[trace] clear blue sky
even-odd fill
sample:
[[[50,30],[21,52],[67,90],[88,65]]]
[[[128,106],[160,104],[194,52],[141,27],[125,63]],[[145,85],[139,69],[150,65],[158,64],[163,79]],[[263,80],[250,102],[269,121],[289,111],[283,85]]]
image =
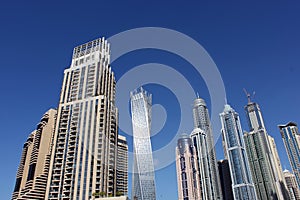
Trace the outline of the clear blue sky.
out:
[[[74,46],[102,36],[109,37],[122,31],[134,28],[152,26],[173,29],[181,32],[196,40],[206,49],[217,65],[225,84],[228,101],[240,115],[242,122],[243,129],[247,130],[243,108],[247,101],[243,91],[243,87],[256,92],[255,101],[259,103],[263,113],[268,133],[275,138],[282,164],[286,168],[290,169],[286,153],[278,130],[277,125],[292,120],[300,125],[300,95],[299,91],[300,81],[300,3],[296,1],[266,1],[242,2],[234,1],[207,3],[201,3],[194,1],[153,1],[149,2],[133,1],[96,1],[53,1],[49,2],[33,1],[20,1],[2,2],[0,9],[0,34],[1,76],[0,80],[1,106],[0,127],[1,131],[0,150],[1,165],[0,172],[0,199],[10,199],[15,182],[15,177],[20,158],[22,147],[27,137],[34,129],[42,115],[47,109],[57,106],[63,75],[63,70],[70,65],[72,50]],[[127,70],[136,65],[151,62],[157,62],[171,65],[187,77],[193,86],[209,104],[209,97],[204,81],[192,76],[193,72],[185,71],[189,64],[174,55],[164,52],[147,50],[128,54],[113,63],[117,79]],[[156,172],[157,194],[159,200],[177,199],[177,188],[175,164]],[[165,89],[157,86],[149,87],[153,94],[154,102],[160,102],[166,105],[166,110],[176,114],[175,101],[171,101],[166,97],[175,98]],[[162,132],[172,132],[172,124],[152,138],[154,148],[159,148],[171,138]],[[224,158],[219,144],[217,148],[218,159]],[[165,91],[166,98],[159,98],[158,91]]]

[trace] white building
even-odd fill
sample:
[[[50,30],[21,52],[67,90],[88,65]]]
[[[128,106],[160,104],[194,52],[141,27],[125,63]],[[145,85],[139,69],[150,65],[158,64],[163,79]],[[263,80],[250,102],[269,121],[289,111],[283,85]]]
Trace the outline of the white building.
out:
[[[201,199],[206,200],[214,199],[215,200],[222,199],[221,184],[220,185],[219,173],[218,173],[216,156],[214,144],[214,139],[211,124],[207,107],[205,102],[202,98],[197,98],[194,102],[193,114],[194,116],[194,129],[191,134],[192,141],[196,151],[198,166],[199,178],[200,176]]]
[[[64,71],[64,75],[57,115],[57,121],[55,131],[53,149],[48,180],[46,197],[51,200],[67,200],[74,199],[83,200],[90,199],[93,193],[103,192],[107,195],[116,196],[116,163],[118,128],[118,111],[115,105],[115,78],[110,66],[110,45],[103,37],[78,46],[74,48],[72,60],[70,67]]]
[[[133,171],[132,184],[132,199],[143,200],[156,200],[155,186],[154,167],[153,162],[151,142],[150,138],[151,118],[152,95],[146,92],[143,88],[139,88],[131,93],[131,111],[132,115],[133,137],[134,165]]]
[[[220,115],[222,127],[222,134],[224,142],[225,147],[224,151],[225,151],[228,158],[230,173],[231,174],[232,186],[233,195],[235,200],[253,200],[257,199],[255,190],[250,169],[243,138],[243,134],[238,113],[230,106],[230,105],[226,104],[224,110]]]

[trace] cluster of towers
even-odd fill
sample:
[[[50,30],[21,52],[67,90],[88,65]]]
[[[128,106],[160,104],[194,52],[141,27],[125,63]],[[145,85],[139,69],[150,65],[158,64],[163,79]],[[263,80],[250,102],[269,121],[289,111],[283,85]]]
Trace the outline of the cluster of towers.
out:
[[[21,159],[16,178],[12,199],[45,199],[54,200],[87,199],[128,195],[128,147],[126,138],[118,134],[118,110],[115,104],[116,84],[114,74],[110,66],[110,45],[104,38],[100,38],[74,48],[71,66],[65,70],[58,108],[49,110],[44,114],[35,131],[30,134],[23,147]],[[259,105],[248,98],[248,103],[245,107],[246,116],[248,124],[248,132],[243,132],[238,114],[230,105],[226,104],[220,116],[222,127],[222,137],[225,159],[217,162],[213,131],[207,106],[204,100],[198,97],[194,102],[193,112],[194,122],[194,129],[190,135],[183,135],[178,141],[176,149],[176,163],[179,200],[227,200],[231,199],[240,200],[279,200],[291,199],[300,200],[300,135],[296,124],[292,122],[278,126],[294,173],[282,170],[274,139],[267,133]],[[133,134],[133,149],[134,157],[133,161],[132,194],[133,200],[155,200],[156,196],[151,142],[150,138],[152,97],[142,87],[130,93]]]
[[[230,105],[226,104],[222,113],[220,113],[220,118],[222,126],[222,140],[225,159],[217,162],[216,159],[212,129],[206,104],[203,99],[197,98],[194,102],[193,114],[194,116],[194,129],[190,135],[183,135],[178,141],[176,149],[176,162],[178,185],[178,194],[179,200],[213,200],[217,199],[232,200],[273,200],[300,199],[299,193],[300,183],[299,179],[300,165],[300,136],[296,124],[292,122],[285,125],[279,125],[280,130],[293,171],[293,173],[286,170],[283,172],[274,139],[267,133],[264,123],[261,111],[258,104],[251,101],[249,94],[248,96],[248,103],[245,107],[245,111],[249,130],[248,132],[243,132],[240,121],[239,115]]]
[[[47,199],[52,200],[89,199],[93,198],[126,195],[128,188],[128,145],[125,137],[118,134],[118,110],[115,104],[115,93],[116,81],[110,66],[110,45],[104,38],[100,38],[74,48],[71,66],[65,70],[58,108],[49,110],[43,117],[36,130],[29,137],[24,146],[21,160],[18,171],[12,199]]]

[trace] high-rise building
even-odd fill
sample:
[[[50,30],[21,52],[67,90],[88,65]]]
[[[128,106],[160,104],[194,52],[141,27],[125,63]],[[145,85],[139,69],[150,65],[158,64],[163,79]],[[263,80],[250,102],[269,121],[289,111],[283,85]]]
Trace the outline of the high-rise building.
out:
[[[140,88],[130,93],[131,99],[131,111],[132,115],[133,137],[133,142],[134,164],[132,182],[132,199],[143,200],[156,200],[155,184],[154,169],[152,153],[152,149],[150,137],[151,117],[152,95],[147,92],[142,88]]]
[[[288,155],[289,161],[296,179],[297,184],[299,189],[300,189],[300,135],[298,129],[297,124],[293,122],[290,122],[285,125],[281,125],[277,126],[279,127],[282,138],[283,139],[285,148]]]
[[[37,126],[36,130],[31,133],[24,145],[23,148],[21,159],[16,178],[16,182],[13,194],[12,199],[24,200],[29,199],[34,199],[41,200],[45,199],[45,195],[48,175],[53,138],[56,116],[56,110],[51,109],[45,113]]]
[[[230,173],[229,164],[227,159],[223,159],[225,160],[219,160],[218,163],[218,168],[220,179],[221,186],[222,192],[223,200],[234,200],[232,188],[232,182]]]
[[[208,111],[205,101],[201,98],[197,98],[194,102],[193,112],[194,122],[194,129],[191,134],[192,141],[196,151],[198,166],[200,184],[201,192],[201,199],[206,200],[213,200],[222,199],[221,187],[220,182],[219,175],[217,171],[217,166],[216,155],[214,145],[214,138]]]
[[[48,179],[46,196],[51,200],[69,200],[71,199],[84,200],[92,198],[92,194],[100,194],[110,196],[116,196],[116,166],[118,126],[118,111],[115,105],[115,78],[110,66],[110,45],[103,37],[78,46],[74,48],[70,67],[64,71],[64,75],[57,115],[57,121],[55,131],[52,156],[51,155],[50,171]]]
[[[192,143],[192,141],[190,137],[186,135],[183,135],[182,137],[178,139],[176,150],[176,166],[177,172],[178,194],[178,199],[181,200],[191,199],[192,200],[200,200],[201,198],[201,194],[200,183],[198,173],[198,165],[194,147]]]
[[[257,199],[255,190],[252,178],[244,143],[242,130],[238,113],[230,106],[230,105],[226,104],[224,110],[220,115],[222,127],[222,132],[223,138],[225,145],[225,150],[228,158],[232,183],[232,187],[234,198],[236,200],[253,200]]]
[[[290,198],[288,199],[295,200],[300,200],[300,190],[299,190],[295,175],[289,171],[288,170],[284,170],[283,173],[287,186]]]
[[[283,199],[280,184],[276,170],[276,167],[271,164],[274,163],[274,157],[272,153],[268,138],[268,135],[265,128],[264,123],[262,116],[261,111],[258,104],[251,101],[248,95],[248,104],[245,106],[246,116],[250,132],[245,132],[244,135],[245,144],[246,148],[252,176],[255,187],[256,192],[258,200],[272,200]]]
[[[274,173],[278,176],[277,180],[278,179],[280,186],[279,190],[280,189],[283,196],[283,199],[289,199],[289,194],[287,188],[286,182],[284,177],[282,167],[278,153],[276,145],[274,138],[269,135],[268,134],[268,138],[271,149],[272,154],[274,158],[274,162],[272,163],[273,169],[275,166],[276,173]]]
[[[126,137],[119,135],[118,134],[117,153],[117,168],[116,185],[117,195],[127,195],[128,193],[128,146],[127,142]]]

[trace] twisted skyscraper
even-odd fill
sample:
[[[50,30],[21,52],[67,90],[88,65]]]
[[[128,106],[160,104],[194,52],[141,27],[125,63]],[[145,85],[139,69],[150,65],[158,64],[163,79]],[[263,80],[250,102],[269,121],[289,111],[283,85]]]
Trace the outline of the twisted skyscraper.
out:
[[[194,129],[191,135],[192,141],[196,151],[197,157],[199,175],[201,192],[201,199],[206,200],[213,200],[222,199],[221,188],[219,177],[217,170],[217,166],[216,155],[214,145],[214,139],[211,124],[207,107],[205,102],[202,98],[197,98],[194,102],[193,114],[194,118]]]
[[[135,91],[131,92],[131,111],[132,115],[133,137],[134,163],[132,183],[132,199],[143,200],[155,200],[156,198],[155,188],[154,171],[154,167],[153,163],[151,142],[150,138],[151,118],[152,95],[146,92],[143,88],[140,88]]]

